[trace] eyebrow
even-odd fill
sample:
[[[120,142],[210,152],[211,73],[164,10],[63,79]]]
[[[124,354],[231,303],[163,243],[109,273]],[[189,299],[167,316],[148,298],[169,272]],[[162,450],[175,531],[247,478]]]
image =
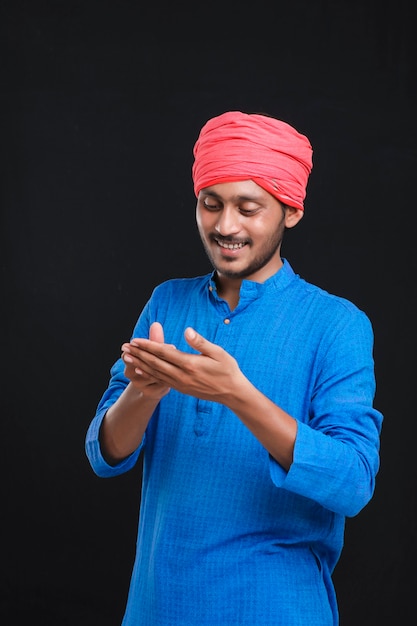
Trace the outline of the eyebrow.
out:
[[[255,196],[236,195],[231,198],[232,201],[236,202],[236,201],[240,202],[245,201],[252,202],[261,203],[261,199],[255,195]],[[210,190],[210,188],[204,188],[200,190],[203,194],[208,195],[214,197],[219,200],[224,201],[224,198],[219,194],[215,192]]]

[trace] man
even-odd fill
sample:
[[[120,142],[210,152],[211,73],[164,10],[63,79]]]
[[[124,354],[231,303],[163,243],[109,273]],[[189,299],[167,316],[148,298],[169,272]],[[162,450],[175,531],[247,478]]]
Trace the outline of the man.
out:
[[[138,544],[123,626],[234,626],[333,626],[338,624],[338,609],[331,575],[342,551],[345,517],[355,515],[372,499],[379,462],[379,445],[382,416],[373,406],[375,388],[372,327],[366,315],[350,302],[303,281],[280,254],[284,230],[295,226],[303,215],[306,186],[312,166],[312,149],[308,139],[288,124],[265,115],[229,111],[210,120],[203,127],[194,148],[193,181],[197,199],[196,218],[201,239],[215,271],[205,276],[169,280],[156,287],[111,373],[111,378],[87,433],[86,450],[93,469],[99,476],[115,476],[132,468],[142,452],[144,459]]]

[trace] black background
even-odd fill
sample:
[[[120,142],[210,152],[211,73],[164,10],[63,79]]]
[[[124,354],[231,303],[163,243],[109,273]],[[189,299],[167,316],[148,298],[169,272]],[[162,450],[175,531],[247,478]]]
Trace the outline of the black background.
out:
[[[417,533],[414,423],[415,419],[416,277],[415,225],[416,115],[416,44],[411,2],[382,3],[371,0],[193,3],[0,0],[1,169],[2,369],[2,487],[1,618],[4,625],[118,626],[122,617],[134,553],[141,466],[117,479],[101,480],[94,475],[84,454],[84,435],[108,380],[109,370],[153,287],[164,278],[199,274],[210,270],[196,231],[191,177],[192,147],[206,119],[230,109],[271,113],[290,123],[309,137],[314,149],[314,167],[309,183],[304,220],[284,240],[283,253],[302,277],[351,300],[367,312],[374,325],[377,386],[376,406],[385,414],[377,489],[371,503],[347,524],[345,550],[334,574],[343,626],[415,624]]]

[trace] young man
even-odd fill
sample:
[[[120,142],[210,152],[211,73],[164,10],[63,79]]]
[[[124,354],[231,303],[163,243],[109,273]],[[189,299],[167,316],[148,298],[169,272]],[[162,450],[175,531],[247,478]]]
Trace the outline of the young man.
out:
[[[122,356],[111,369],[111,378],[87,433],[86,450],[93,469],[100,476],[115,476],[132,468],[142,452],[144,459],[137,551],[123,626],[333,626],[338,624],[338,609],[331,575],[342,551],[345,517],[356,515],[371,499],[379,466],[379,445],[382,416],[373,406],[375,388],[372,327],[366,315],[351,303],[302,280],[279,254],[285,229],[294,227],[303,215],[306,187],[312,164],[312,148],[307,138],[280,120],[263,115],[229,111],[205,123],[194,147],[193,181],[197,202],[196,216],[200,237],[215,271],[202,277],[169,280],[156,287],[138,320],[130,341],[122,345]]]

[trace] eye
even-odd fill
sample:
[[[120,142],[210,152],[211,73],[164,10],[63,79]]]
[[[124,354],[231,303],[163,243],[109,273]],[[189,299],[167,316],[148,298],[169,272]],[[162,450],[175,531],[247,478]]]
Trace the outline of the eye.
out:
[[[220,210],[221,206],[212,199],[205,198],[203,201],[203,207],[209,211],[215,211]]]
[[[258,212],[259,208],[260,207],[258,207],[251,209],[240,207],[240,209],[239,210],[242,215],[245,216],[249,217],[254,215]]]

